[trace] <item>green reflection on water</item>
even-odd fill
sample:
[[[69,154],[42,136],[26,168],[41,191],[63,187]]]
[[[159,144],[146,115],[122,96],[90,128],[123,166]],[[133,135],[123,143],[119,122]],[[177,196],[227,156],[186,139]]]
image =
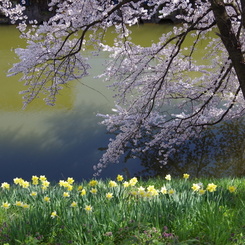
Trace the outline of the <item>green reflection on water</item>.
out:
[[[57,103],[55,107],[46,106],[42,98],[39,99],[30,104],[24,112],[22,109],[22,95],[19,95],[19,91],[26,89],[22,82],[17,81],[21,78],[17,76],[11,77],[6,77],[6,73],[13,63],[18,62],[13,50],[18,47],[25,47],[25,42],[19,38],[19,33],[14,26],[6,26],[2,25],[0,29],[1,40],[0,45],[0,136],[1,141],[0,144],[0,164],[8,166],[15,166],[15,162],[19,160],[18,176],[22,177],[21,170],[25,173],[31,170],[30,175],[39,173],[33,171],[47,168],[51,172],[55,172],[56,176],[62,171],[68,171],[69,166],[73,166],[72,171],[68,173],[74,176],[71,172],[78,173],[82,176],[92,172],[91,168],[99,159],[102,153],[97,148],[107,146],[109,136],[106,136],[104,128],[98,127],[98,119],[94,115],[99,112],[109,113],[113,104],[113,92],[108,90],[103,82],[92,77],[101,73],[103,69],[103,62],[108,59],[107,53],[91,59],[91,75],[81,80],[69,83],[69,86],[61,90],[60,94],[57,98]],[[163,32],[169,32],[174,26],[167,23],[163,25],[147,24],[130,27],[132,31],[132,39],[135,44],[140,44],[144,46],[149,46],[160,38]],[[145,169],[151,171],[155,171],[157,175],[160,173],[165,174],[163,169],[155,161],[155,154],[148,154],[145,156],[139,156]],[[202,42],[198,47],[198,51],[194,54],[198,62],[204,62],[200,59],[205,51],[206,42]],[[111,28],[105,38],[107,44],[111,44],[115,36]],[[240,172],[244,173],[243,167],[244,163],[242,157],[241,160],[235,159],[241,167]],[[242,154],[243,143],[241,139],[241,148],[236,150],[237,156]],[[193,43],[193,39],[189,37],[185,44],[187,47]],[[191,156],[192,160],[198,161],[200,166],[200,159]],[[171,166],[178,168],[179,160]],[[114,171],[115,174],[119,173],[121,167],[117,166],[117,171]],[[189,167],[195,163],[190,161]],[[183,169],[188,171],[186,165]],[[3,174],[8,173],[2,169]],[[165,171],[170,171],[170,169],[166,168]],[[200,149],[204,149],[201,144]],[[220,158],[218,162],[223,162]],[[230,166],[228,161],[226,166]],[[86,167],[86,171],[81,170]],[[109,169],[108,173],[112,175]],[[214,32],[211,36],[215,36]],[[227,154],[225,154],[227,162]],[[208,160],[203,165],[207,164]],[[46,174],[42,172],[39,174]]]
[[[7,72],[11,67],[13,63],[17,63],[17,58],[14,52],[14,48],[25,47],[25,40],[19,38],[19,33],[15,26],[9,25],[0,25],[0,34],[1,38],[0,47],[0,88],[1,86],[0,95],[0,110],[5,111],[17,111],[21,110],[22,106],[22,95],[19,94],[19,92],[26,89],[22,82],[19,83],[20,75],[12,77],[7,77]],[[55,110],[62,108],[70,109],[73,107],[74,99],[72,92],[73,83],[70,83],[70,86],[62,90],[61,94],[57,96],[57,105]],[[42,100],[42,96],[38,99],[32,103],[30,105],[27,109],[27,111],[34,110],[52,110],[52,108],[46,106]]]

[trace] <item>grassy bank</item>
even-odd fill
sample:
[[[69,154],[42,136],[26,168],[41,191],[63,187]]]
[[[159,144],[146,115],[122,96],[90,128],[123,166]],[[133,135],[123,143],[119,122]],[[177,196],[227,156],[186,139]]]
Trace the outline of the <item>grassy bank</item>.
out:
[[[215,244],[219,245],[232,244],[245,244],[245,179],[193,179],[186,174],[178,178],[172,178],[168,174],[165,179],[151,179],[147,181],[139,181],[136,177],[126,181],[120,175],[114,180],[93,180],[86,182],[77,182],[70,178],[52,184],[43,176],[32,176],[32,180],[28,181],[16,177],[11,183],[2,182],[0,200],[0,244],[10,245],[17,244],[65,244],[75,244],[79,245],[86,244],[118,244]]]

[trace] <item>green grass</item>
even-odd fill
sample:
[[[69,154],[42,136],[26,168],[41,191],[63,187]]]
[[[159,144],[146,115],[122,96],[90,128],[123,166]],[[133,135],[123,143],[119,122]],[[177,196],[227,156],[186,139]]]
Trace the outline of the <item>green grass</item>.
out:
[[[137,244],[207,244],[213,245],[245,244],[245,179],[211,179],[173,178],[169,180],[163,179],[150,179],[146,181],[141,181],[133,178],[127,182],[120,179],[114,180],[73,182],[73,178],[51,184],[43,177],[34,177],[29,182],[18,178],[14,179],[14,184],[3,183],[0,193],[0,244],[10,245],[21,244],[47,244],[51,245],[58,244],[75,244],[79,245],[86,244],[102,244],[106,245]],[[229,190],[231,186],[236,187],[235,191]],[[91,193],[92,188],[96,193]]]

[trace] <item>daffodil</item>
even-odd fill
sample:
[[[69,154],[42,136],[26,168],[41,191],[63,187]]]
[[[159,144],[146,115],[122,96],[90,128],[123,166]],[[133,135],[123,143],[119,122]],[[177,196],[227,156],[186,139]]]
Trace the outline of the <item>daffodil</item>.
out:
[[[63,197],[69,197],[70,196],[69,192],[64,192],[63,195]]]
[[[42,182],[42,186],[47,188],[48,186],[49,188],[50,182],[46,180],[45,180],[43,181]]]
[[[134,191],[131,191],[131,195],[136,196],[138,195],[138,192],[136,190],[132,190]]]
[[[22,203],[21,207],[26,209],[30,207],[30,205],[26,203]]]
[[[149,192],[153,195],[151,196],[158,196],[159,194],[158,190],[154,189],[151,190],[147,192]]]
[[[74,187],[70,184],[68,184],[66,188],[67,188],[68,191],[71,191],[73,188]]]
[[[117,183],[116,182],[111,180],[110,182],[109,180],[109,187],[116,187],[117,185]]]
[[[191,188],[192,188],[193,191],[198,191],[200,189],[200,185],[198,184],[196,184],[194,183]]]
[[[141,186],[138,188],[138,194],[143,197],[145,196],[145,188]]]
[[[152,194],[150,195],[152,196],[156,196],[160,193],[157,192],[159,191],[155,189],[153,185],[151,185],[147,187],[147,192]]]
[[[67,180],[67,181],[69,184],[73,184],[74,183],[74,179],[72,177],[68,177]]]
[[[59,186],[64,187],[66,187],[68,183],[66,181],[62,180],[59,181]]]
[[[165,176],[165,179],[169,181],[171,180],[171,175],[169,174]]]
[[[92,208],[93,209],[91,205],[86,205],[84,209],[85,209],[86,212],[92,212]]]
[[[162,194],[167,194],[167,188],[164,186],[163,186],[160,191]]]
[[[53,211],[51,214],[51,218],[53,218],[53,219],[58,216],[56,211]]]
[[[113,193],[109,193],[111,192],[107,193],[106,194],[106,198],[110,200],[111,199],[113,198]]]
[[[34,192],[34,191],[30,193],[30,196],[34,196],[32,197],[37,196],[37,192]]]
[[[46,202],[50,202],[50,198],[47,196],[46,196],[42,199]]]
[[[207,188],[206,188],[209,192],[213,192],[216,191],[217,185],[213,184],[215,183],[212,183],[208,184]]]
[[[154,186],[155,185],[151,185],[147,187],[147,191],[150,191],[155,189]]]
[[[83,185],[82,187],[81,185],[77,187],[78,192],[79,191],[82,191],[83,187]]]
[[[89,191],[93,194],[97,194],[97,189],[93,188]]]
[[[197,191],[199,192],[198,193],[202,195],[205,194],[206,190],[202,189],[201,189]]]
[[[124,180],[123,185],[125,188],[129,187],[129,182],[125,181]]]
[[[135,177],[131,178],[129,181],[129,185],[131,186],[135,186],[138,181],[139,180]]]
[[[234,186],[229,186],[228,189],[230,193],[231,193],[235,192],[237,188]]]
[[[122,175],[117,175],[117,181],[121,182],[122,180],[123,182],[123,178],[124,179]]]
[[[10,188],[10,184],[6,183],[8,182],[3,182],[1,185],[2,188],[5,189],[9,190]]]
[[[16,201],[15,204],[16,206],[21,207],[22,207],[23,203],[20,201]]]
[[[77,207],[78,206],[77,202],[73,201],[70,206],[73,207]]]
[[[32,183],[34,185],[38,185],[39,183],[39,181],[37,180],[33,180]]]
[[[30,185],[31,184],[27,181],[21,181],[20,185],[24,188],[28,188]]]
[[[82,196],[86,195],[86,190],[84,189],[82,190],[80,195]]]
[[[10,203],[6,202],[3,202],[1,206],[2,208],[7,209],[10,207]]]
[[[95,187],[98,183],[98,181],[96,180],[91,180],[88,185],[92,187]]]
[[[32,184],[34,185],[38,185],[39,179],[39,177],[37,176],[32,176]]]
[[[13,179],[14,184],[19,184],[19,177],[18,179],[17,177]]]
[[[13,181],[14,183],[20,185],[24,180],[21,178],[14,178]]]
[[[175,190],[173,189],[169,189],[168,192],[169,195],[171,195],[175,193]]]
[[[186,179],[188,179],[190,175],[186,173],[184,175],[183,173],[183,178]]]
[[[41,182],[42,180],[42,182],[47,180],[46,176],[45,175],[41,175],[39,178]]]
[[[152,196],[152,192],[146,192],[144,196],[148,198],[151,198]]]
[[[35,175],[33,176],[32,177],[32,181],[40,180],[39,179],[39,177]]]
[[[145,190],[140,190],[140,192],[139,190],[137,194],[142,197],[145,197],[147,193]]]

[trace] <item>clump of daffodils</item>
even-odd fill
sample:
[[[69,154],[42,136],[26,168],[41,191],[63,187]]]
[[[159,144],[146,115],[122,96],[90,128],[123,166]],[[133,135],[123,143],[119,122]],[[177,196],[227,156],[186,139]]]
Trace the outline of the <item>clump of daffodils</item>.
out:
[[[177,198],[179,193],[177,189],[170,187],[173,183],[171,175],[167,174],[162,180],[163,184],[161,187],[157,187],[151,184],[147,186],[139,185],[139,180],[135,177],[125,181],[122,175],[118,175],[114,180],[110,180],[105,184],[98,183],[98,180],[93,179],[86,184],[76,186],[74,184],[75,180],[71,177],[69,177],[65,180],[59,180],[58,185],[61,190],[60,198],[67,203],[67,207],[74,210],[74,212],[83,210],[83,212],[92,213],[93,207],[90,205],[81,206],[81,202],[77,198],[79,197],[85,201],[85,204],[88,200],[87,197],[97,198],[101,192],[103,193],[102,198],[107,201],[116,199],[119,194],[123,193],[124,196],[132,197],[138,199],[142,198],[142,200],[157,199],[167,195],[167,198]],[[51,206],[55,199],[47,189],[50,188],[50,184],[45,175],[37,176],[33,175],[30,182],[20,178],[14,178],[13,181],[15,185],[22,187],[29,197],[28,201],[24,203],[25,198],[15,200],[11,202],[6,200],[2,201],[1,208],[6,210],[13,207],[19,207],[25,209],[33,208],[37,205],[30,202],[41,200],[47,207]],[[202,182],[198,183],[192,183],[190,189],[194,193],[198,193],[199,195],[203,195],[208,192],[213,192],[217,191],[217,185],[213,183],[209,183],[205,188]],[[1,185],[2,191],[10,192],[12,188],[10,190],[10,184],[4,181]],[[237,189],[236,186],[231,185],[226,188],[230,193],[234,193]],[[190,174],[185,173],[182,178],[186,181],[189,181]],[[50,216],[53,220],[58,216],[56,211],[53,211]],[[108,191],[102,190],[106,187]]]

